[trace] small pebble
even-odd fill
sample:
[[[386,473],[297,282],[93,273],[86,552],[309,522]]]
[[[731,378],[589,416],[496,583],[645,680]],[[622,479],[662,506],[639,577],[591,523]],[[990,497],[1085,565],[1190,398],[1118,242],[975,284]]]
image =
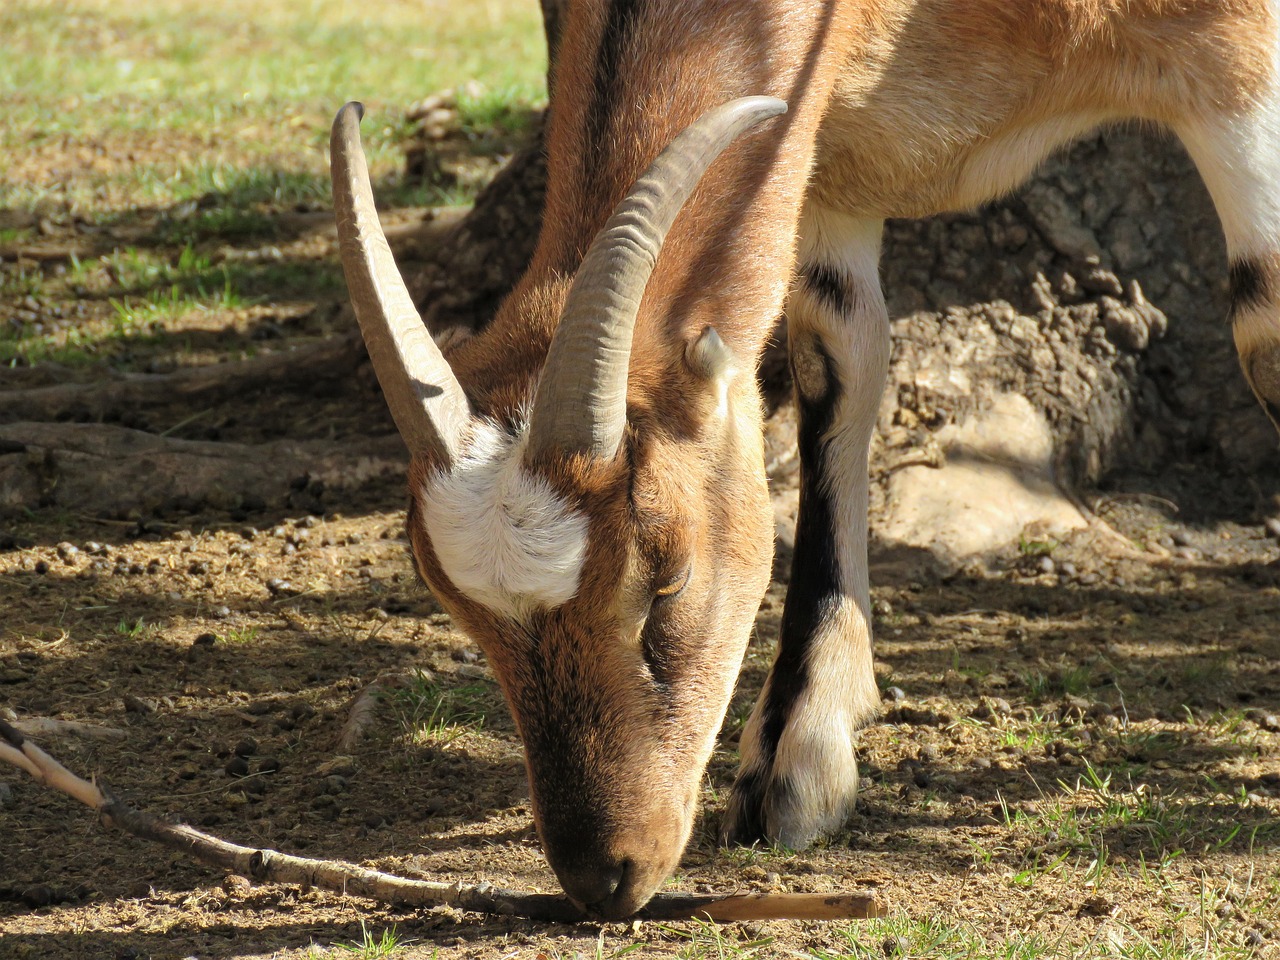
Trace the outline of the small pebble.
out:
[[[294,595],[298,592],[295,586],[285,579],[273,578],[267,581],[265,585],[268,591],[274,595],[281,596],[289,596]]]
[[[282,556],[290,556],[297,553],[297,548],[293,542],[287,542],[282,546],[281,553]]]
[[[72,563],[80,551],[77,547],[70,543],[65,541],[57,544],[56,550],[60,558],[66,563]]]
[[[1075,564],[1069,561],[1066,561],[1059,565],[1059,571],[1062,576],[1070,578],[1076,577],[1078,572]]]
[[[903,689],[897,686],[891,686],[885,691],[884,700],[895,703],[899,703],[905,700],[907,695]]]
[[[1184,530],[1178,529],[1172,533],[1171,538],[1174,544],[1178,546],[1185,547],[1192,546],[1193,541],[1188,533]]]
[[[43,575],[47,574],[49,570],[49,564],[42,560],[36,563],[34,567],[34,572],[39,575]]]
[[[229,775],[235,777],[245,777],[249,772],[249,766],[247,761],[241,756],[233,756],[224,767],[224,771]]]
[[[96,556],[103,556],[108,554],[108,549],[101,543],[94,541],[89,541],[85,543],[83,548],[86,553]]]
[[[134,713],[142,715],[146,715],[154,713],[158,710],[155,703],[130,694],[123,697],[123,706],[126,713]]]
[[[0,781],[0,810],[5,807],[11,805],[13,797],[13,791],[11,786],[5,781]]]
[[[1280,540],[1280,517],[1272,517],[1265,521],[1264,527],[1268,535],[1277,540]]]
[[[21,895],[21,901],[26,905],[33,908],[45,907],[53,903],[56,898],[52,887],[44,884],[36,884],[24,889]]]
[[[244,897],[248,896],[252,888],[250,881],[243,877],[233,874],[225,877],[221,885],[224,892],[230,896],[237,897]]]
[[[206,575],[209,571],[209,563],[206,561],[197,561],[190,564],[188,568],[188,573],[194,575]]]
[[[287,531],[284,526],[277,526],[272,529],[271,534],[272,538],[281,539],[285,538]]]
[[[216,619],[225,619],[231,616],[231,611],[229,607],[225,605],[219,605],[212,608],[210,612],[212,617]]]
[[[1056,570],[1056,563],[1050,556],[1042,556],[1038,562],[1037,566],[1040,572],[1046,574],[1053,574]]]
[[[348,788],[348,780],[343,776],[335,774],[324,778],[322,782],[322,786],[325,792],[331,795],[336,795],[346,792]]]

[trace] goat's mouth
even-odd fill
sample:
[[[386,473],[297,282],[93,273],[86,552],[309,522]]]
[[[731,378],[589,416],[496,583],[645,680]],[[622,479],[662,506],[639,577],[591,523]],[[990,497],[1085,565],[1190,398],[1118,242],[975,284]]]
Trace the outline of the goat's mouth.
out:
[[[538,827],[546,858],[567,896],[588,915],[605,920],[619,920],[633,915],[650,900],[678,865],[692,827],[692,806],[670,795],[634,801],[625,808],[608,811],[606,825],[597,821],[593,830],[592,817],[600,811],[558,811],[550,817],[538,817]]]

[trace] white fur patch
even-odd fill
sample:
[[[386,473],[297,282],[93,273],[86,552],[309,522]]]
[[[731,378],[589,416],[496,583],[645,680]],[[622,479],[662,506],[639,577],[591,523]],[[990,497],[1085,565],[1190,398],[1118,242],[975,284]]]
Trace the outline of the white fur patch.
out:
[[[565,502],[545,479],[526,470],[523,464],[524,434],[515,439],[492,423],[480,423],[466,454],[448,473],[438,473],[423,487],[423,523],[444,572],[461,592],[502,615],[520,621],[535,609],[557,607],[577,594],[587,544],[588,518]]]

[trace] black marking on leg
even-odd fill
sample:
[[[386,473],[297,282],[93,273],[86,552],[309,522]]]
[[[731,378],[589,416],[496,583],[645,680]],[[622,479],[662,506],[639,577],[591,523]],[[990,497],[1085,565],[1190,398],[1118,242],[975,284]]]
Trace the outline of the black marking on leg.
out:
[[[1257,259],[1246,257],[1233,260],[1229,266],[1229,283],[1230,315],[1233,320],[1241,312],[1266,305],[1271,298],[1270,280],[1265,265]]]
[[[847,276],[831,266],[819,263],[813,263],[806,266],[803,272],[804,282],[814,296],[836,314],[842,316],[850,316],[855,306],[851,284]]]
[[[843,393],[832,360],[819,340],[815,340],[813,346],[825,367],[825,393],[812,399],[799,394],[800,422],[798,445],[801,458],[801,487],[791,577],[781,624],[779,652],[771,672],[762,712],[761,746],[767,765],[771,765],[781,735],[796,701],[808,684],[808,652],[813,635],[833,606],[839,602],[840,581],[833,506],[826,476],[826,436],[834,420],[836,408]]]
[[[735,844],[748,845],[765,840],[764,800],[768,783],[766,772],[758,767],[739,774],[735,781],[730,802],[721,830],[721,842],[726,845]]]

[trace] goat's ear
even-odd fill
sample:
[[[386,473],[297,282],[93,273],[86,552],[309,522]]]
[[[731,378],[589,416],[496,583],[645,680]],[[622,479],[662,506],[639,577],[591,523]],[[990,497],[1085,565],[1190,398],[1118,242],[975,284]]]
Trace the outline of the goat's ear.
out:
[[[714,402],[716,411],[722,416],[727,412],[727,398],[730,385],[740,371],[740,363],[733,351],[727,346],[714,328],[708,325],[697,338],[687,344],[685,351],[685,361],[691,373],[704,385],[705,395]]]
[[[736,358],[713,327],[707,325],[698,337],[686,346],[685,355],[686,362],[693,373],[700,378],[710,382],[732,379],[737,372]]]

